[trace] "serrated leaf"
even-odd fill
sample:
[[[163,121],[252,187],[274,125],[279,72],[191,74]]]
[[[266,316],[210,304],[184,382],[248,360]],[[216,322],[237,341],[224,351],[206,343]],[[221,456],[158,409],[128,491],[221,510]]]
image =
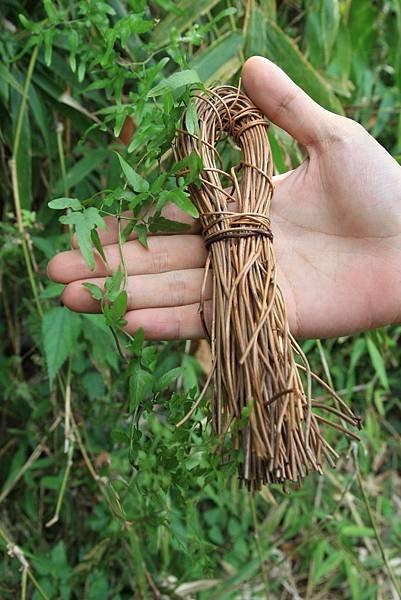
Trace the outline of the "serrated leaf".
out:
[[[81,202],[76,198],[64,197],[60,197],[55,199],[48,202],[48,207],[55,210],[61,210],[69,208],[75,211],[78,211],[82,209]]]
[[[132,412],[146,399],[151,395],[154,381],[154,376],[150,373],[141,368],[139,364],[134,365],[129,385],[130,389],[130,411]]]
[[[159,392],[169,387],[173,381],[177,379],[182,373],[182,367],[180,366],[172,369],[163,374],[155,383],[154,388],[155,392]]]
[[[90,207],[81,212],[73,212],[67,215],[60,217],[60,222],[64,224],[71,224],[75,226],[78,244],[85,261],[91,270],[93,270],[95,265],[92,244],[91,231],[98,227],[105,229],[106,225],[98,210],[94,207]]]
[[[140,193],[144,192],[148,192],[149,188],[149,183],[131,167],[125,159],[121,155],[116,152],[122,169],[127,181],[134,191]]]
[[[65,307],[54,307],[45,313],[42,322],[42,336],[47,367],[50,384],[53,382],[55,376],[73,349],[80,331],[81,325],[80,316]]]

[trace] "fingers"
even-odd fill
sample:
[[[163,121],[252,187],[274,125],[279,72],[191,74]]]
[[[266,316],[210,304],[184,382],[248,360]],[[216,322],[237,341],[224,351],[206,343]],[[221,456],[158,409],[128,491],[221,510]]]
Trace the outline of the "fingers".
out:
[[[139,327],[143,328],[146,340],[162,340],[195,339],[204,338],[205,336],[199,311],[199,301],[198,303],[180,307],[150,308],[130,311],[124,316],[128,324],[124,327],[130,334],[134,334]],[[205,318],[208,328],[211,320],[211,301],[205,303]]]
[[[242,73],[242,79],[246,92],[252,100],[266,115],[271,121],[286,131],[304,146],[312,146],[323,140],[333,132],[333,121],[337,116],[322,107],[313,100],[275,64],[266,58],[255,56],[245,62]]]
[[[195,220],[186,213],[173,204],[170,203],[163,208],[162,212],[162,216],[170,220],[178,221],[190,225],[191,227],[182,233],[187,234],[200,232],[200,225],[199,220]],[[107,230],[97,229],[102,245],[115,244],[118,240],[118,223],[117,218],[105,215],[104,220],[107,226]],[[132,218],[132,211],[124,211],[121,216],[123,217],[120,221],[120,225],[122,232],[129,223],[128,219]],[[72,244],[74,248],[79,248],[75,234],[72,240]],[[130,240],[137,239],[137,234],[133,231],[128,238]],[[173,234],[178,232],[170,232]],[[152,236],[156,234],[148,234]],[[165,235],[169,235],[167,232]]]
[[[176,307],[199,303],[204,274],[204,268],[171,271],[154,275],[137,275],[129,277],[127,286],[128,310],[151,308]],[[100,312],[100,303],[93,298],[88,289],[83,286],[84,281],[74,281],[65,288],[62,297],[63,303],[70,309],[78,312],[91,313]],[[205,291],[205,298],[210,300],[212,288],[211,279],[209,275]],[[88,281],[104,289],[105,278],[93,278]]]
[[[202,237],[198,235],[153,236],[148,238],[148,249],[144,248],[137,240],[127,242],[123,247],[123,254],[129,275],[138,275],[153,274],[184,269],[191,269],[203,267],[205,263],[207,252]],[[98,277],[106,277],[113,273],[121,263],[120,253],[118,244],[104,246],[104,250],[110,270],[110,272],[99,254],[95,253],[95,267],[92,272],[85,262],[79,250],[75,250],[59,253],[48,263],[48,275],[52,280],[62,283],[69,283],[73,281]]]

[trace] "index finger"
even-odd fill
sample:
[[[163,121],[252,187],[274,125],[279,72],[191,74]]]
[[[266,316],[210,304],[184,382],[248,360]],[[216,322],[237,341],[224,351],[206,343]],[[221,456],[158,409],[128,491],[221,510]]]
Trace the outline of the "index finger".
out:
[[[163,232],[162,235],[181,234],[192,234],[200,232],[200,224],[199,220],[193,218],[173,204],[169,202],[163,209],[161,215],[167,219],[176,221],[190,225],[190,228],[179,232]],[[102,245],[108,245],[118,243],[118,221],[117,217],[105,216],[104,220],[108,229],[97,229]],[[125,211],[121,213],[121,226],[122,232],[128,224],[133,215],[132,211]],[[137,239],[138,235],[135,231],[132,231],[127,239],[130,240]],[[79,248],[75,234],[72,239],[72,244],[73,248]],[[149,232],[149,235],[160,235],[160,233],[153,234]]]

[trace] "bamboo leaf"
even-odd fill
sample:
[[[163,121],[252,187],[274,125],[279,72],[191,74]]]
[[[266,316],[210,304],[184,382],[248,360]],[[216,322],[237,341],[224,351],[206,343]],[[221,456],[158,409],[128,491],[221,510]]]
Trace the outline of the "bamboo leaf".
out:
[[[266,48],[266,56],[275,62],[303,89],[317,102],[332,111],[341,114],[344,112],[341,104],[334,94],[330,86],[303,55],[290,37],[273,21],[269,21],[267,25]]]
[[[240,52],[243,47],[244,40],[243,33],[236,31],[221,37],[214,43],[207,47],[206,49],[196,53],[190,64],[192,68],[196,70],[201,80],[208,83],[213,80],[224,80],[232,76],[241,67]]]
[[[73,188],[84,179],[92,172],[99,167],[99,166],[108,156],[110,152],[106,149],[101,148],[97,149],[93,149],[87,150],[84,157],[74,164],[74,166],[69,169],[66,175],[65,184],[62,178],[57,181],[54,188],[54,194],[62,193],[65,187],[69,189]]]
[[[368,350],[371,360],[373,366],[378,376],[381,383],[386,390],[390,389],[385,366],[383,358],[378,349],[370,337],[367,337],[367,346]]]

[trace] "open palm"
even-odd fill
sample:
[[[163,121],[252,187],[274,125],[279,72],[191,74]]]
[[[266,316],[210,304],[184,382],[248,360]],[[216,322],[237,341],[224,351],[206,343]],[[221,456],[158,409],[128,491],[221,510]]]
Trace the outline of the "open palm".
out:
[[[294,335],[301,337],[321,337],[345,334],[401,321],[401,166],[356,122],[329,112],[314,102],[275,65],[262,57],[252,57],[244,66],[242,78],[247,93],[274,123],[284,129],[306,148],[308,157],[297,169],[276,177],[271,217],[280,284],[286,301],[290,325]],[[197,222],[192,222],[190,232],[186,234],[151,236],[147,251],[134,239],[125,245],[125,255],[129,274],[127,328],[132,332],[142,326],[148,339],[194,338],[203,336],[198,309],[206,253]],[[73,310],[95,312],[100,308],[81,283],[88,280],[101,285],[106,275],[102,261],[97,260],[94,273],[89,270],[77,249],[57,255],[49,264],[49,277],[67,284],[62,300]],[[119,262],[116,222],[109,218],[107,232],[100,232],[111,268],[115,268]],[[191,223],[189,217],[170,205],[164,213],[171,218]]]

